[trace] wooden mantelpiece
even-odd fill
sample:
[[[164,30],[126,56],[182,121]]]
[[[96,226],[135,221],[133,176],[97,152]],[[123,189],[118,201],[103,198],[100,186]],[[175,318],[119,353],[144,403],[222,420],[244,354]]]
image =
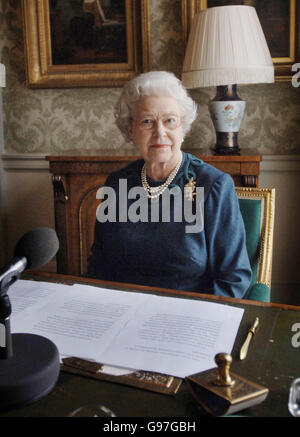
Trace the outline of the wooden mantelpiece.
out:
[[[108,174],[113,171],[122,167],[139,158],[139,156],[130,150],[117,151],[111,150],[101,150],[81,153],[77,152],[71,152],[67,155],[63,155],[47,156],[46,158],[50,163],[50,171],[55,174],[78,173],[92,173],[104,170]],[[189,152],[208,163],[229,174],[233,177],[236,186],[258,186],[259,170],[261,160],[261,156],[257,154],[252,154],[245,152],[240,155],[228,156],[212,155],[210,150],[198,149],[200,150],[184,150]],[[51,171],[55,169],[55,172]]]
[[[86,272],[87,260],[93,240],[96,209],[100,202],[96,197],[96,192],[104,183],[109,173],[125,166],[140,157],[133,151],[98,150],[89,152],[85,151],[83,153],[71,152],[67,155],[46,156],[53,178],[53,182],[55,209],[55,221],[56,231],[61,244],[57,257],[57,271],[62,274],[81,275]],[[212,156],[210,150],[184,150],[193,154],[197,157],[232,176],[236,186],[258,186],[259,171],[261,156],[256,154],[244,153],[238,156]]]

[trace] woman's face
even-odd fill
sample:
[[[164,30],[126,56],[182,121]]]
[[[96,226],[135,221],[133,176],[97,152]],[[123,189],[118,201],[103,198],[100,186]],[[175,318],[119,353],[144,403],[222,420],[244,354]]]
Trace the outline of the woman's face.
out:
[[[175,161],[179,159],[181,146],[183,138],[182,129],[182,121],[179,106],[176,100],[170,97],[154,96],[143,96],[136,104],[133,111],[133,119],[131,127],[131,137],[141,155],[145,161],[164,163]]]

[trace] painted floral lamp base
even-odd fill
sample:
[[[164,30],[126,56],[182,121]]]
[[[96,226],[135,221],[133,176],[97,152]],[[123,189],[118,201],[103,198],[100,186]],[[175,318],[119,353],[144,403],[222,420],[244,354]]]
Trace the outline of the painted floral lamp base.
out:
[[[239,154],[240,150],[238,143],[238,134],[244,115],[246,102],[239,98],[236,92],[236,85],[230,85],[226,86],[217,86],[217,95],[209,104],[209,110],[216,132],[216,145],[214,150],[215,154],[225,155],[228,154]]]

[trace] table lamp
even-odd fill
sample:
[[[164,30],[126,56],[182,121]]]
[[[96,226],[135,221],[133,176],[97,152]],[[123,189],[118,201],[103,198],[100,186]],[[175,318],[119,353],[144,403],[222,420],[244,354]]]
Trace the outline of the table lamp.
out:
[[[217,90],[215,98],[209,104],[209,110],[216,132],[216,144],[214,150],[217,155],[239,154],[240,150],[238,143],[238,134],[245,109],[245,102],[237,96],[237,84],[269,83],[274,81],[274,67],[264,34],[254,7],[240,5],[238,6],[223,6],[208,8],[196,14],[193,21],[186,51],[183,68],[182,81],[186,88],[194,88],[216,86]]]

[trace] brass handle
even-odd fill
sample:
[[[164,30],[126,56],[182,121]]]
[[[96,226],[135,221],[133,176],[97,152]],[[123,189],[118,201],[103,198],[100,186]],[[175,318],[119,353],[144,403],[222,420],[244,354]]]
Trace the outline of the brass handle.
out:
[[[231,363],[232,363],[232,358],[230,354],[224,353],[218,353],[215,357],[215,361],[218,366],[218,370],[219,374],[217,379],[213,382],[215,385],[227,387],[231,387],[233,386],[235,382],[231,377],[229,372]]]

